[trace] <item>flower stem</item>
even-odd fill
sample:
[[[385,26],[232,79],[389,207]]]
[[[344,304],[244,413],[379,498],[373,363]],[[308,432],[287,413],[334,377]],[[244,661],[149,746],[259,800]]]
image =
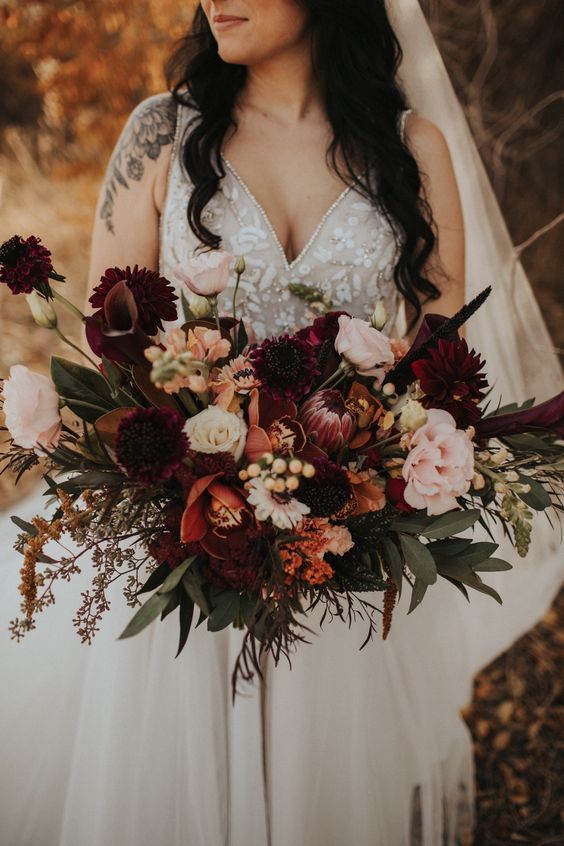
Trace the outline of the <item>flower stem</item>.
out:
[[[208,298],[212,312],[212,314],[215,319],[216,325],[219,332],[221,333],[221,328],[219,316],[218,305],[218,299],[216,295]]]
[[[58,327],[54,327],[54,331],[61,340],[85,358],[86,358],[96,371],[96,372],[101,374],[112,391],[113,391],[112,385],[104,374],[100,370],[99,365],[78,346],[71,341],[62,333]]]
[[[59,302],[83,322],[85,315],[75,306],[61,294],[56,290],[52,289],[53,298]]]

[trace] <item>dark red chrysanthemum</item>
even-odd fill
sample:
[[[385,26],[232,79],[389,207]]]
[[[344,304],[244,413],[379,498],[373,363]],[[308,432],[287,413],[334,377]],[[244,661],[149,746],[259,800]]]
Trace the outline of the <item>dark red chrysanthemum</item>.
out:
[[[169,408],[137,408],[123,419],[117,430],[115,450],[118,462],[124,469],[130,479],[139,483],[148,485],[164,481],[170,478],[179,467],[188,450],[188,439],[183,430],[184,420],[180,414]]]
[[[343,467],[327,459],[321,458],[313,458],[311,462],[315,468],[316,472],[312,478],[301,478],[299,488],[295,494],[296,498],[310,507],[310,517],[330,517],[339,513],[347,504],[350,500],[352,495],[352,488],[347,474]]]
[[[474,350],[469,351],[465,338],[458,341],[439,340],[437,349],[429,349],[427,357],[414,362],[411,366],[413,373],[420,381],[421,388],[425,395],[421,401],[426,408],[440,408],[452,414],[459,428],[464,428],[475,423],[482,415],[482,411],[477,405],[484,397],[488,384],[485,375],[480,372],[486,364]]]
[[[37,289],[46,296],[49,291],[49,275],[53,270],[50,251],[41,244],[41,239],[31,236],[24,240],[20,235],[15,235],[0,246],[0,283],[6,284],[14,294],[28,294]]]
[[[315,379],[319,374],[318,365],[314,346],[295,336],[284,335],[273,339],[267,339],[258,347],[252,350],[249,356],[252,362],[255,373],[261,384],[261,389],[267,395],[277,400],[288,399],[298,401],[311,391]]]
[[[172,285],[163,277],[156,272],[135,265],[132,270],[128,265],[125,270],[116,267],[106,270],[99,283],[94,289],[89,301],[94,308],[99,310],[103,309],[105,298],[109,291],[120,281],[124,281],[133,294],[138,310],[138,326],[146,334],[152,336],[157,334],[158,330],[163,330],[163,321],[174,321],[177,317],[177,309],[175,303],[178,298]]]

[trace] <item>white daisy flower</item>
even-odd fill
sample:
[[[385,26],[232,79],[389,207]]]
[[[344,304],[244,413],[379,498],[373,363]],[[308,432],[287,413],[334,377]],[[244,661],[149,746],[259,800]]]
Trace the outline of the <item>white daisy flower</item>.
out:
[[[254,507],[256,518],[260,521],[271,519],[273,524],[280,529],[291,529],[298,525],[304,516],[310,512],[310,507],[299,501],[288,491],[277,493],[266,489],[261,478],[255,478],[250,481],[249,486],[248,502]]]

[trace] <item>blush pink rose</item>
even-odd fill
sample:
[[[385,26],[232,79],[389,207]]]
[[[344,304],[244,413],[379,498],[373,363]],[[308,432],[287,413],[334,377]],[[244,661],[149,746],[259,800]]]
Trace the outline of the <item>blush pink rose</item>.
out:
[[[386,373],[393,365],[395,360],[390,341],[383,333],[375,329],[363,320],[345,315],[341,315],[338,320],[339,330],[335,340],[335,349],[360,375],[374,377],[378,382],[382,382]]]
[[[459,507],[456,498],[468,492],[474,473],[474,451],[472,442],[466,432],[456,428],[455,420],[448,412],[438,409],[428,409],[427,423],[420,427],[411,437],[409,453],[402,469],[402,475],[407,484],[404,493],[404,499],[408,504],[417,509],[426,508],[428,515],[440,515]]]
[[[235,258],[232,254],[222,250],[215,250],[194,256],[183,271],[177,272],[180,278],[193,294],[205,297],[214,297],[223,292],[228,285],[231,266]]]
[[[59,411],[60,398],[51,380],[43,375],[35,373],[22,365],[13,365],[10,370],[10,377],[3,384],[4,411],[6,426],[15,444],[26,449],[34,449],[38,455],[43,454],[38,445],[50,449],[56,448],[59,440],[61,428],[61,421]]]

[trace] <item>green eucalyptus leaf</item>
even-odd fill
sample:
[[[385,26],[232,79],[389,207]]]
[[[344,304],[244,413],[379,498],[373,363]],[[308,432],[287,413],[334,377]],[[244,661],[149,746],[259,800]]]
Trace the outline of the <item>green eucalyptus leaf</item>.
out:
[[[180,605],[180,598],[183,592],[182,588],[178,588],[168,594],[170,600],[164,609],[161,614],[161,622]]]
[[[455,586],[462,594],[468,602],[470,602],[470,598],[467,590],[465,586],[460,582],[455,579],[445,575],[441,574],[441,577]]]
[[[485,560],[474,565],[472,568],[474,572],[498,572],[513,569],[513,565],[502,559],[493,557]]]
[[[33,524],[25,521],[15,515],[10,518],[13,523],[20,529],[26,533],[31,537],[36,537],[38,533],[37,527]]]
[[[518,496],[531,508],[536,511],[543,511],[550,507],[552,502],[549,492],[544,487],[541,483],[531,477],[522,475],[520,478],[521,483],[530,485],[531,489],[529,493],[519,493]]]
[[[420,581],[427,585],[434,584],[437,579],[437,568],[433,556],[426,545],[409,535],[400,535],[400,542],[407,566],[413,575]]]
[[[119,639],[125,639],[138,634],[157,618],[171,600],[169,594],[162,594],[156,593],[148,599],[146,603],[139,609],[120,636]]]
[[[181,581],[186,572],[195,560],[194,555],[183,562],[171,571],[159,589],[159,593],[167,593],[173,591]]]
[[[410,614],[421,604],[429,585],[416,577],[413,585],[410,605],[409,607],[408,614]]]
[[[466,551],[458,556],[458,560],[471,567],[484,561],[492,556],[497,550],[499,545],[492,542],[477,542],[471,544]]]
[[[178,649],[175,657],[178,657],[184,648],[188,639],[192,624],[195,605],[184,589],[183,585],[181,585],[180,593],[179,620],[180,629]]]
[[[417,512],[419,513],[408,515],[404,515],[395,518],[391,525],[391,529],[399,533],[406,533],[416,535],[420,535],[430,526],[434,519],[430,517],[424,512]]]
[[[461,532],[473,526],[480,516],[480,512],[477,508],[469,510],[450,512],[443,515],[433,521],[422,533],[423,536],[435,539],[448,538]]]
[[[200,609],[204,617],[200,617],[197,625],[200,625],[203,620],[207,618],[211,612],[211,608],[209,602],[202,589],[203,581],[202,577],[196,569],[192,567],[185,572],[182,578],[182,583],[188,595],[192,600]]]
[[[165,580],[168,574],[171,572],[168,563],[165,561],[154,570],[149,576],[147,580],[137,593],[138,595],[156,590]]]
[[[208,618],[207,626],[208,631],[215,632],[222,630],[231,624],[235,620],[239,613],[240,605],[240,597],[238,591],[225,591],[216,604]]]
[[[95,409],[101,409],[102,414],[116,407],[112,399],[109,387],[101,373],[90,368],[85,367],[54,355],[51,360],[51,376],[59,394],[64,397],[68,405],[75,404],[79,415],[85,418],[90,406],[93,414]]]
[[[492,597],[500,604],[502,604],[501,596],[491,587],[485,584],[469,565],[461,561],[454,561],[446,565],[438,564],[438,571],[443,576],[448,577],[460,582],[465,585]]]

